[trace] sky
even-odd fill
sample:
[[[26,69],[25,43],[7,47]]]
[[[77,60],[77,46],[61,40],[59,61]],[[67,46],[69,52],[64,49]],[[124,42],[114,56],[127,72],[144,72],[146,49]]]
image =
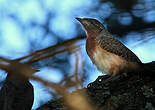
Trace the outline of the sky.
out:
[[[12,59],[18,58],[27,54],[30,53],[31,47],[31,42],[35,42],[34,46],[36,46],[36,49],[41,49],[49,46],[54,45],[58,42],[57,39],[48,35],[43,39],[42,37],[45,33],[44,29],[40,26],[32,26],[32,22],[37,23],[41,25],[45,23],[47,14],[47,11],[51,11],[53,19],[49,21],[49,26],[52,31],[65,40],[70,39],[78,35],[76,28],[78,22],[75,19],[75,17],[91,17],[100,19],[97,14],[105,13],[101,16],[105,18],[111,15],[113,5],[109,2],[102,4],[101,9],[96,12],[89,13],[87,9],[92,8],[100,4],[96,1],[88,0],[33,0],[27,0],[23,1],[19,0],[0,0],[0,56],[6,57]],[[131,32],[126,35],[126,39],[121,41],[132,50],[143,62],[147,62],[155,60],[155,51],[151,51],[155,49],[155,39],[149,40],[146,39],[147,42],[141,43],[140,39],[141,33]],[[40,104],[40,102],[44,102],[51,99],[51,95],[47,92],[45,87],[39,83],[35,81],[31,81],[34,87],[35,93],[35,98],[34,102],[33,109],[37,108]],[[36,73],[36,75],[40,76],[47,80],[55,82],[61,81],[62,77],[61,72],[54,68],[43,67],[40,72]],[[86,53],[84,49],[83,51],[85,54],[86,60],[92,69],[95,74],[89,76],[89,80],[84,83],[85,86],[90,82],[95,80],[101,74],[91,62]],[[121,24],[127,25],[131,23],[132,19],[128,13],[124,13],[125,17],[123,19],[121,16],[118,18]],[[146,13],[147,16],[144,16],[144,20],[148,22],[153,22],[155,19],[155,11],[151,11]],[[135,6],[135,8],[143,8],[140,6]],[[136,46],[139,42],[141,45]],[[144,35],[149,35],[146,33],[142,34]],[[151,38],[154,35],[150,35]],[[135,13],[137,12],[132,12]]]

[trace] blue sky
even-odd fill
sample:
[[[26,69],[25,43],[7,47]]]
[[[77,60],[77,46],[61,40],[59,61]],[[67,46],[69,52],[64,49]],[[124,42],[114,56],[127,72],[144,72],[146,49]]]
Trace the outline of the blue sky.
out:
[[[59,36],[66,40],[74,37],[78,34],[76,30],[76,22],[75,17],[89,17],[98,18],[99,13],[104,13],[101,17],[107,18],[111,14],[113,5],[109,2],[104,3],[101,7],[101,9],[96,12],[90,13],[87,9],[95,7],[98,3],[97,1],[87,0],[31,0],[27,0],[23,1],[19,0],[0,0],[0,56],[3,56],[12,59],[18,58],[22,56],[26,55],[31,52],[32,47],[31,46],[31,42],[35,42],[34,46],[38,49],[41,49],[53,45],[57,43],[57,39],[53,36],[49,35],[43,36],[45,32],[43,28],[38,26],[32,26],[30,22],[35,22],[41,25],[44,24],[47,18],[47,11],[51,11],[53,19],[51,19],[50,24],[50,29]],[[126,38],[123,42],[133,51],[134,51],[143,62],[147,62],[155,60],[155,51],[151,51],[155,49],[155,40],[150,40],[140,45],[135,46],[139,41],[142,34],[138,33],[128,33]],[[51,95],[49,95],[45,88],[36,81],[32,81],[35,91],[35,99],[33,109],[39,106],[40,101],[44,102],[51,99]],[[60,71],[54,68],[43,67],[45,68],[41,68],[41,72],[35,74],[53,82],[58,82],[61,80],[62,76]],[[85,82],[85,85],[92,81],[96,79],[98,75],[101,75],[101,72],[97,71],[96,67],[92,64],[90,60],[86,54],[84,47],[83,52],[87,62],[92,69],[90,70],[95,73],[94,75],[90,75],[89,78],[90,80]],[[155,16],[154,11],[150,11],[145,14],[151,16],[144,16],[144,20],[150,22],[154,21]],[[124,18],[119,17],[119,20],[126,25],[132,21],[131,17],[128,13],[124,13],[128,16]],[[143,34],[146,35],[148,34]]]

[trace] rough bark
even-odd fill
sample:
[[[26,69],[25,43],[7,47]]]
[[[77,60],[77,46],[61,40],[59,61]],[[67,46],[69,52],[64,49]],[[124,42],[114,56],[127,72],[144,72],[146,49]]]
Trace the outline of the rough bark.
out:
[[[86,95],[89,99],[89,101],[92,101],[94,105],[96,110],[155,110],[155,79],[154,81],[155,76],[154,75],[149,73],[143,74],[137,74],[131,73],[126,76],[120,75],[119,75],[115,77],[110,77],[106,75],[104,76],[100,76],[93,82],[89,84],[88,84],[87,88],[84,88],[87,90],[87,94]],[[61,98],[57,100],[50,101],[47,103],[38,108],[37,110],[68,110],[70,109],[66,107],[63,101],[63,98]],[[74,95],[75,92],[79,92],[83,90],[83,89],[71,93]]]

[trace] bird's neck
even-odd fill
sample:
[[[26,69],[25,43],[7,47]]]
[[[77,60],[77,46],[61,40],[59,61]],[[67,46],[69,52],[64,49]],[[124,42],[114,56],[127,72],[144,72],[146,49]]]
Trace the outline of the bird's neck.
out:
[[[97,45],[96,38],[99,34],[99,32],[88,32],[87,35],[86,45],[86,49],[87,53],[90,58],[93,58],[93,54],[94,50]]]
[[[108,38],[108,37],[112,37],[108,34],[110,33],[104,29],[97,29],[99,30],[87,31],[87,37],[86,46],[86,50],[90,58],[91,57],[93,60],[93,54],[94,50],[96,47],[96,46],[100,45],[101,42],[104,42],[102,41]]]
[[[87,37],[89,38],[93,38],[91,37],[96,38],[98,36],[103,29],[86,29]]]

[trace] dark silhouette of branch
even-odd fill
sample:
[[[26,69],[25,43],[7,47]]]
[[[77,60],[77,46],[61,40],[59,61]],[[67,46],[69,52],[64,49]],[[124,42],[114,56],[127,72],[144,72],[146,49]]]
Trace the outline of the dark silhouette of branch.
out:
[[[153,28],[151,29],[155,28],[155,22],[150,23],[146,23],[141,19],[143,18],[137,18],[133,16],[131,17],[133,17],[133,21],[131,25],[126,26],[120,25],[122,24],[117,23],[117,26],[116,26],[108,27],[108,30],[113,34],[119,35],[121,37],[126,34],[133,31],[138,32],[136,31],[141,31],[148,28]],[[110,24],[110,21],[107,20],[107,22],[109,25],[107,26],[110,26],[111,22]]]
[[[44,84],[50,86],[55,89],[58,93],[64,96],[67,96],[64,87],[61,87],[56,84],[49,83],[46,81],[40,79],[42,78],[32,76],[34,73],[38,71],[30,66],[29,64],[43,59],[51,57],[54,55],[67,51],[69,52],[74,50],[76,52],[79,47],[79,43],[77,46],[76,43],[80,40],[84,38],[82,36],[81,38],[77,38],[69,40],[57,45],[53,46],[34,52],[31,54],[15,60],[11,60],[1,57],[0,58],[0,68],[8,72],[7,76],[0,91],[0,108],[3,110],[31,110],[31,109],[33,102],[34,97],[33,88],[32,84],[29,82],[29,78],[40,81]]]
[[[75,49],[80,48],[78,47],[82,44],[76,44],[77,42],[84,39],[84,37],[77,37],[79,38],[75,38],[70,40],[65,41],[62,43],[56,44],[58,45],[51,46],[47,48],[33,52],[32,54],[25,56],[21,58],[15,59],[15,61],[23,62],[28,63],[28,64],[33,63],[40,60],[48,58],[60,53],[71,50],[71,49]]]

